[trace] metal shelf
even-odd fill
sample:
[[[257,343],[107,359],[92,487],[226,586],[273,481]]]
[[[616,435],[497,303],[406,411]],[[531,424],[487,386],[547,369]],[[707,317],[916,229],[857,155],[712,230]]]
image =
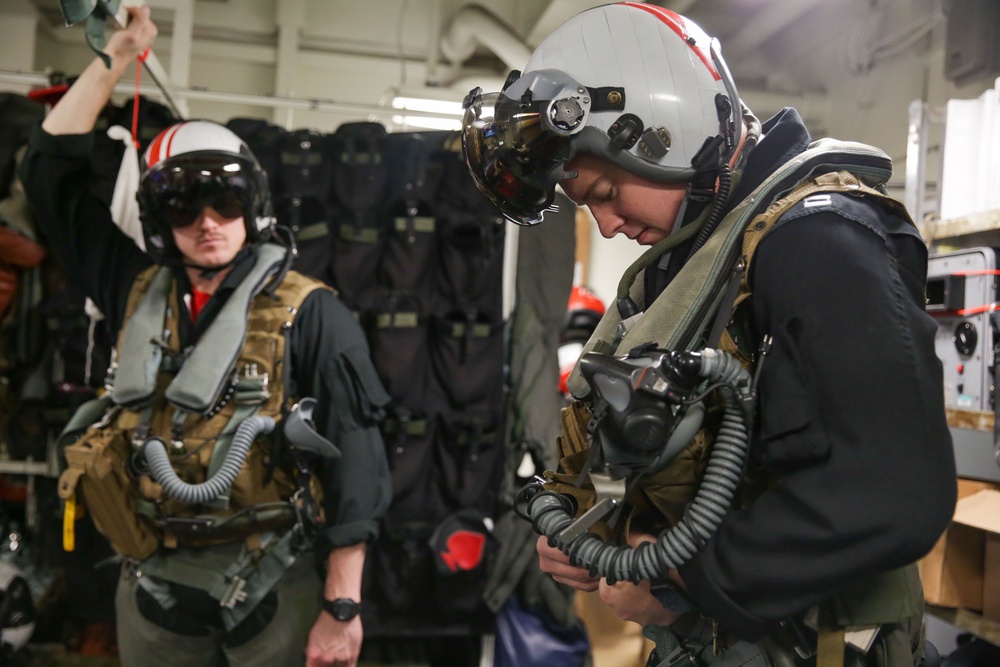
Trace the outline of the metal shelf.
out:
[[[0,473],[4,473],[22,475],[31,475],[53,477],[58,477],[59,473],[55,468],[48,463],[43,461],[32,461],[0,460]]]
[[[923,221],[921,232],[925,242],[962,248],[981,246],[1000,246],[1000,210],[991,210],[955,218],[942,220],[929,217]]]

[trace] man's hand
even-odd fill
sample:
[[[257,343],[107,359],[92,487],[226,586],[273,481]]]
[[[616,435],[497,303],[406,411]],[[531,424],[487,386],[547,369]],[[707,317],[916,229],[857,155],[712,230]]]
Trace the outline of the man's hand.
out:
[[[583,591],[599,590],[601,599],[612,608],[621,619],[645,625],[670,626],[681,614],[666,609],[650,592],[650,581],[643,581],[637,585],[627,582],[619,582],[614,585],[609,585],[605,578],[591,577],[587,569],[570,565],[569,558],[555,547],[549,546],[547,538],[543,536],[536,541],[536,550],[539,556],[539,568],[550,575],[557,581]],[[656,540],[654,535],[643,533],[632,533],[629,538],[630,546],[635,547],[644,542]],[[678,585],[682,585],[676,572],[672,570],[671,577]]]
[[[128,67],[135,62],[137,56],[143,53],[151,46],[157,35],[157,28],[150,18],[149,6],[127,8],[129,20],[126,28],[116,31],[109,39],[104,50],[113,59],[110,71],[99,57],[95,57],[43,121],[42,128],[51,135],[84,134],[92,131],[99,115],[107,103],[114,88]]]
[[[568,585],[576,589],[589,592],[598,590],[600,580],[596,577],[592,577],[586,569],[571,565],[568,557],[556,548],[548,545],[548,539],[541,535],[536,542],[536,551],[539,557],[539,566],[542,572],[550,574],[555,581]]]
[[[124,64],[128,64],[151,47],[158,33],[158,29],[150,18],[150,9],[147,5],[137,7],[126,7],[129,17],[127,25],[124,29],[116,30],[108,40],[104,50],[106,54],[112,57],[113,62],[120,61]]]
[[[335,620],[327,611],[322,611],[310,633],[306,650],[306,667],[356,667],[358,661],[363,635],[363,629],[360,615],[347,622]]]
[[[650,593],[651,584],[649,580],[643,580],[637,585],[627,581],[610,585],[602,577],[599,590],[601,599],[613,609],[622,620],[631,621],[644,626],[650,625],[669,626],[682,614],[667,609]],[[657,537],[651,534],[634,532],[629,535],[628,544],[634,548],[644,542],[653,542]],[[670,578],[681,586],[679,575],[672,569]]]

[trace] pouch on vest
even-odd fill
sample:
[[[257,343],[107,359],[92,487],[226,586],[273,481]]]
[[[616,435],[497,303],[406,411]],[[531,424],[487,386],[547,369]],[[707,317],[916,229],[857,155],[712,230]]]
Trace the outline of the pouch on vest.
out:
[[[435,378],[449,400],[453,408],[496,408],[501,398],[503,379],[503,325],[487,312],[453,310],[443,316],[432,318],[429,346],[431,362]]]
[[[372,361],[390,396],[397,401],[410,406],[424,406],[427,396],[429,369],[427,350],[428,343],[427,322],[418,297],[410,292],[400,290],[389,292],[381,306],[370,313],[369,340]]]
[[[124,556],[140,560],[148,558],[156,549],[159,543],[157,532],[149,520],[137,513],[135,492],[125,469],[131,446],[116,429],[91,429],[77,442],[64,450],[67,466],[59,478],[58,495],[65,501],[78,492],[89,511],[95,525],[117,552]]]
[[[348,304],[365,310],[376,304],[379,298],[377,275],[384,237],[384,199],[389,173],[386,151],[387,133],[380,123],[360,122],[341,124],[331,138],[335,160],[333,171],[333,184],[339,209],[337,214],[338,226],[333,257],[331,261],[334,283]]]
[[[391,134],[389,138],[389,146],[393,156],[394,166],[390,178],[388,217],[389,222],[385,249],[381,258],[380,275],[381,284],[390,289],[407,289],[414,292],[422,299],[427,313],[432,309],[433,283],[433,271],[436,264],[436,223],[432,197],[440,179],[440,166],[432,160],[432,144],[422,136],[415,134]]]

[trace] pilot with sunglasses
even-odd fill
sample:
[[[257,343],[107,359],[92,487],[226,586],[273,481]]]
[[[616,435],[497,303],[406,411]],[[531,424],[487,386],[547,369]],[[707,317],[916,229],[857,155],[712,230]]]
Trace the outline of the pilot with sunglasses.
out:
[[[188,121],[166,129],[146,148],[139,197],[145,253],[114,224],[109,208],[90,193],[92,130],[119,78],[154,41],[157,31],[146,7],[130,8],[130,23],[107,41],[110,68],[95,58],[31,137],[20,175],[39,226],[68,273],[81,283],[119,336],[107,400],[77,443],[65,449],[69,466],[59,483],[68,514],[79,500],[125,561],[116,597],[119,649],[124,666],[356,665],[362,640],[360,593],[366,548],[391,497],[387,463],[376,422],[389,398],[377,378],[361,328],[328,287],[290,270],[292,250],[276,241],[267,177],[245,143],[225,127],[206,121]],[[307,455],[284,427],[297,413],[322,445],[323,456]],[[84,456],[99,456],[112,473],[102,477]],[[230,483],[204,488],[221,477],[229,464]]]

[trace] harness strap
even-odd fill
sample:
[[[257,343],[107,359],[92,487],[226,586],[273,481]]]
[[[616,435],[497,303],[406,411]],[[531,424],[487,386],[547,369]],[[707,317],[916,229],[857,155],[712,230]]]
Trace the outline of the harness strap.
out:
[[[198,552],[192,552],[190,556],[174,553],[165,558],[157,553],[142,563],[137,571],[139,584],[158,600],[164,608],[170,608],[176,601],[160,582],[167,581],[204,591],[219,602],[224,625],[227,631],[237,626],[269,592],[298,557],[299,551],[294,544],[295,530],[289,530],[279,537],[271,533],[264,535],[262,550],[252,551],[241,545],[239,555],[224,571],[211,562],[198,563]]]
[[[255,415],[261,406],[257,404],[239,404],[216,440],[206,474],[206,479],[210,479],[216,474],[223,464],[230,449],[236,430],[243,421]],[[204,505],[215,509],[226,509],[229,505],[231,486],[216,496],[216,498]]]
[[[156,386],[156,378],[160,368],[163,352],[161,346],[151,342],[164,337],[164,318],[172,282],[172,271],[167,267],[162,267],[149,279],[149,287],[134,313],[126,322],[123,329],[117,368],[114,372],[113,400],[119,405],[127,405],[142,402],[152,396]]]

